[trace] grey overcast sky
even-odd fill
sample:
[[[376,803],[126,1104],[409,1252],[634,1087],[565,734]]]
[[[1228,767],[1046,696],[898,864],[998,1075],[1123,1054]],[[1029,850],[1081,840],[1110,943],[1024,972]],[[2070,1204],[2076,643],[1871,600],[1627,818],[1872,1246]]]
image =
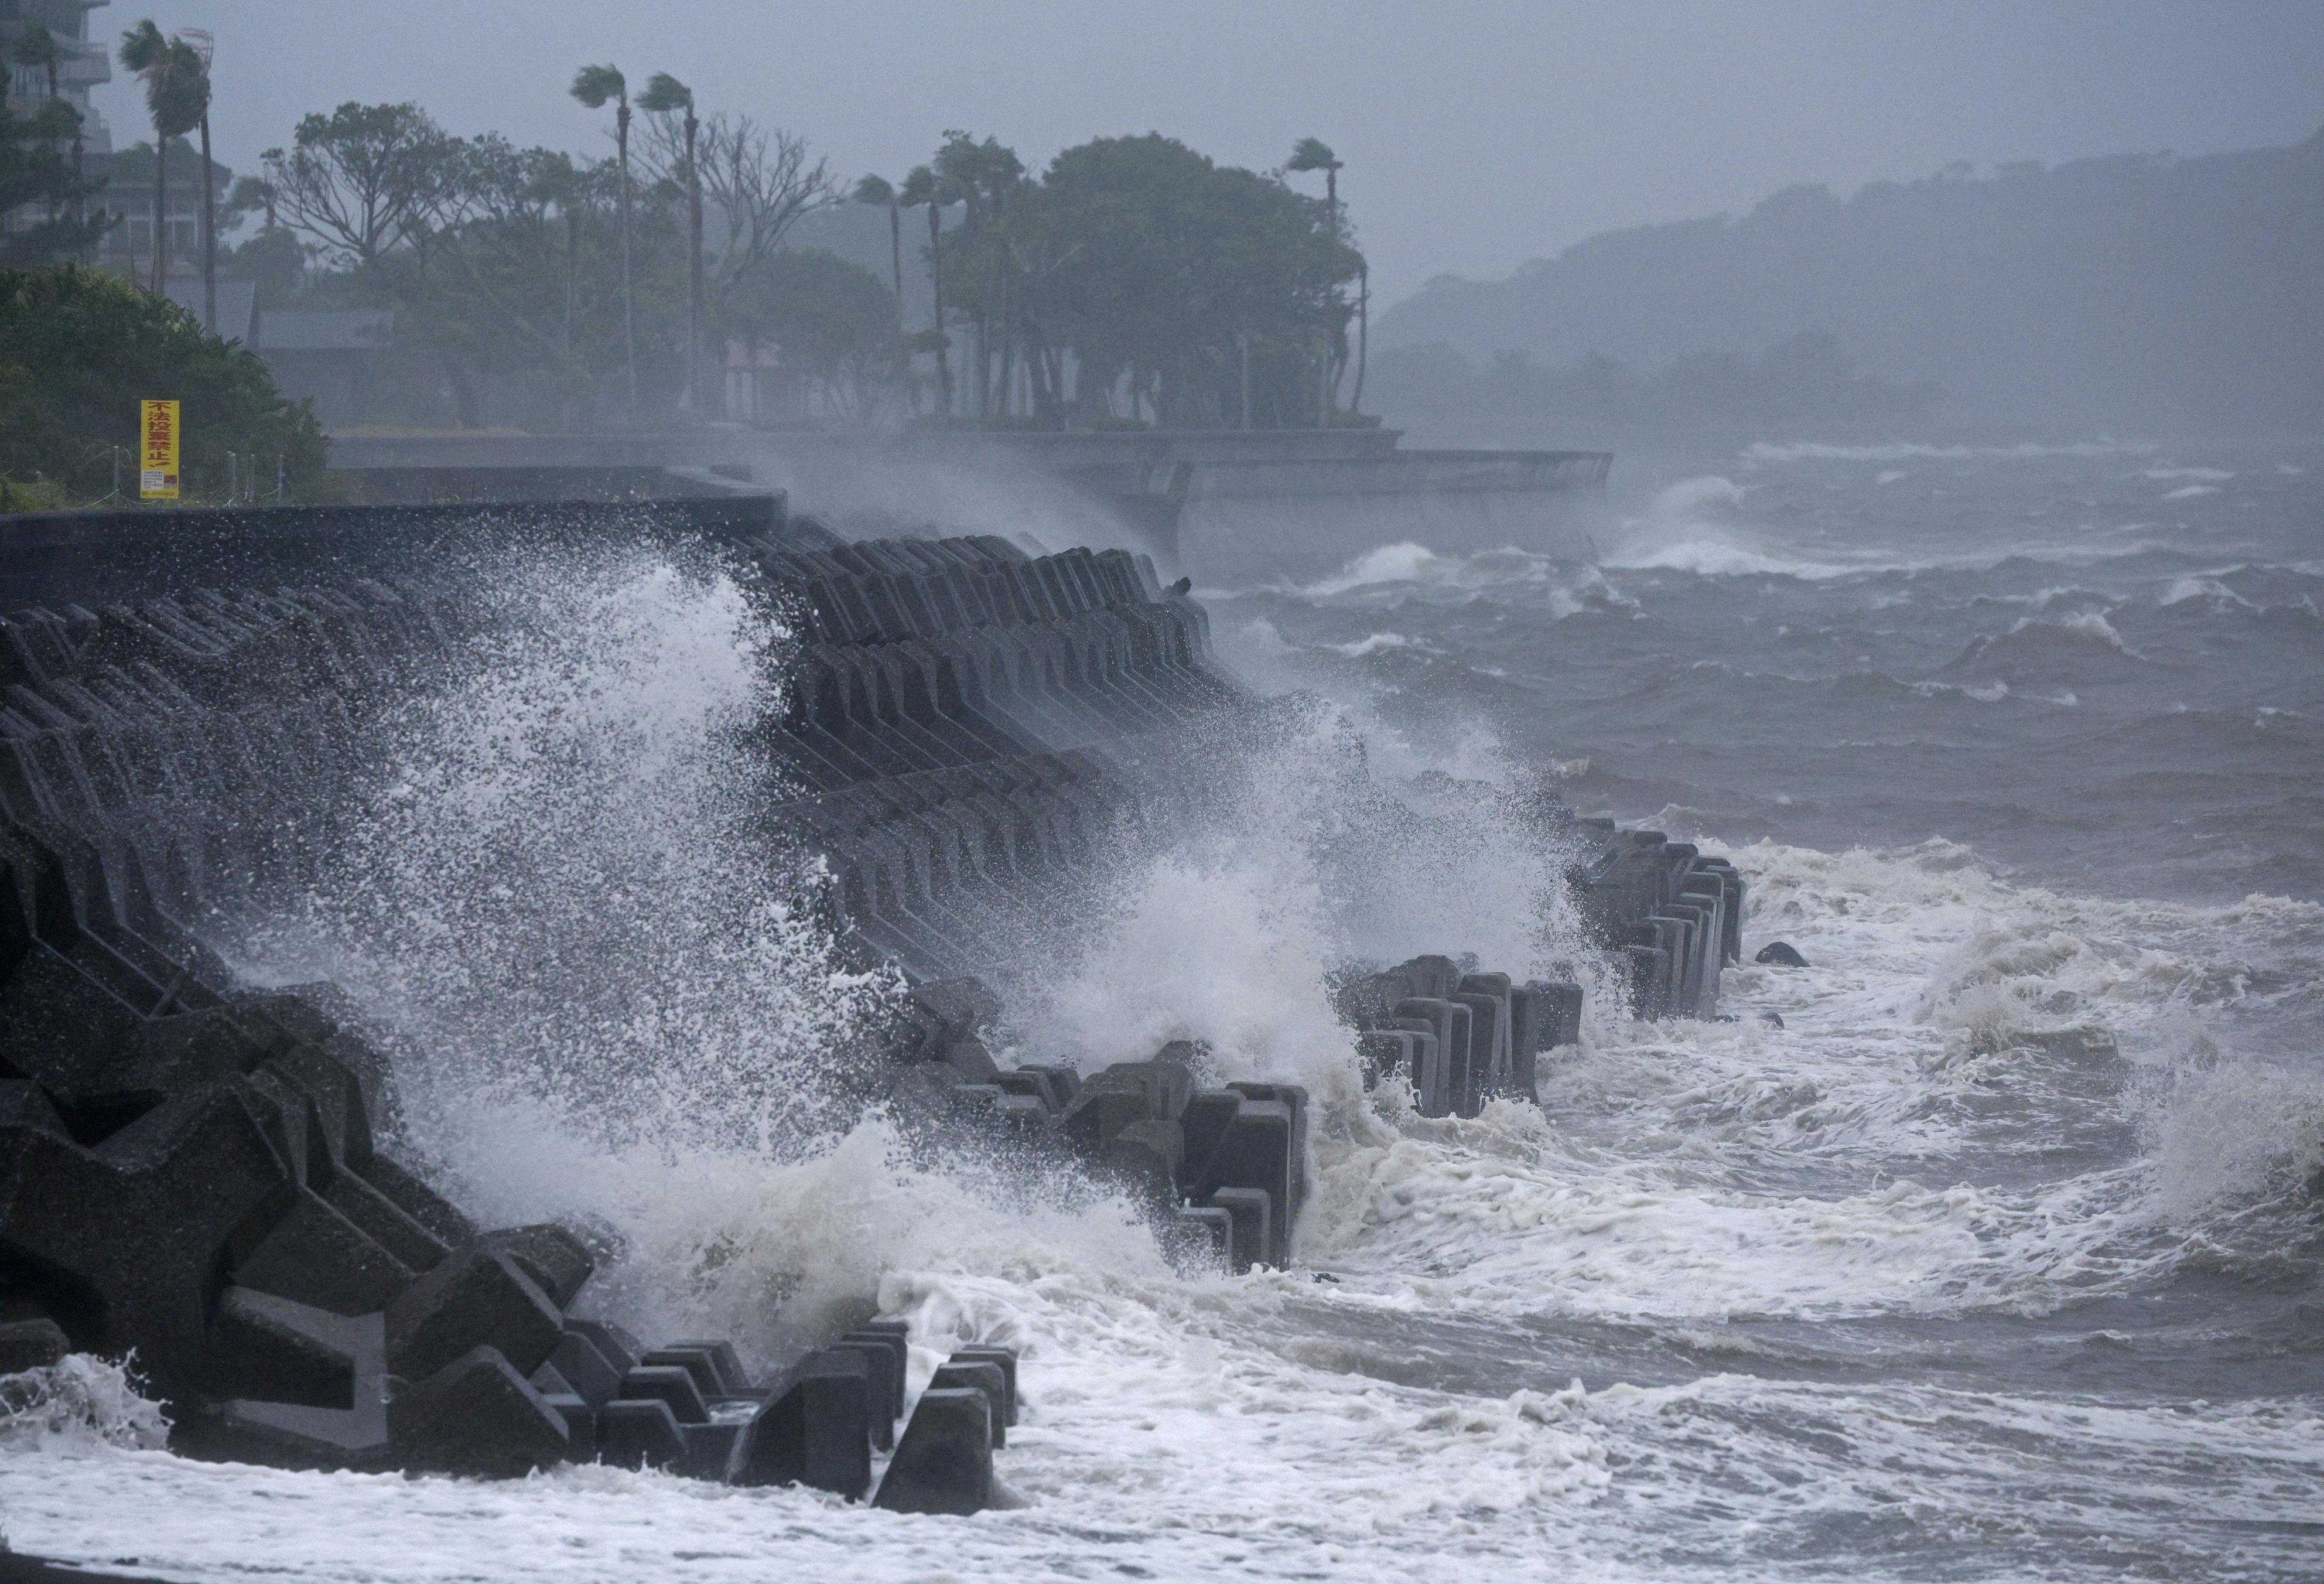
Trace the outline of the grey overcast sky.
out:
[[[454,132],[501,131],[522,142],[602,151],[604,121],[565,97],[576,65],[612,60],[637,83],[659,69],[689,82],[704,107],[739,110],[807,134],[841,172],[900,175],[953,127],[996,134],[1034,164],[1089,136],[1162,130],[1224,162],[1268,169],[1305,134],[1323,136],[1346,162],[1341,188],[1373,268],[1376,296],[1390,303],[1442,272],[1490,279],[1609,227],[1745,209],[1785,184],[1820,181],[1845,193],[1870,181],[1922,177],[1943,166],[2168,149],[2187,155],[2295,142],[2324,125],[2324,0],[851,0],[840,5],[729,0],[115,0],[90,22],[108,40],[142,17],[217,34],[215,128],[219,159],[247,171],[263,147],[287,143],[300,115],[349,100],[419,100]],[[116,79],[98,100],[124,144],[143,125],[135,83]]]

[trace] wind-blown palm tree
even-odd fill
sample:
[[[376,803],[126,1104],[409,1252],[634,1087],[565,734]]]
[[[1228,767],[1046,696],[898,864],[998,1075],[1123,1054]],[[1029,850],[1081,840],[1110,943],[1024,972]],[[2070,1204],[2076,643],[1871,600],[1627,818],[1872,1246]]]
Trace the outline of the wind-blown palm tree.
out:
[[[873,173],[860,179],[853,192],[854,200],[871,205],[887,207],[891,223],[891,266],[894,290],[899,306],[899,320],[902,309],[902,288],[900,261],[900,200],[897,189],[885,179]]]
[[[214,59],[215,37],[205,30],[183,29],[175,36],[192,47],[200,60],[206,86],[199,125],[200,137],[202,208],[200,236],[204,292],[204,328],[215,334],[217,323],[216,272],[216,200],[211,149],[208,85]]]
[[[631,414],[634,421],[637,400],[632,249],[632,190],[629,144],[632,113],[624,76],[611,64],[584,67],[577,72],[569,90],[576,101],[592,109],[601,108],[609,101],[618,101],[616,125],[620,171],[620,219],[625,357]]]
[[[689,204],[690,275],[687,371],[685,402],[688,411],[699,412],[704,403],[698,388],[705,297],[704,243],[701,174],[697,159],[698,122],[692,90],[667,72],[654,74],[639,100],[639,108],[661,115],[683,109],[686,171]]]
[[[1319,139],[1311,136],[1299,139],[1285,169],[1299,173],[1321,170],[1325,173],[1327,212],[1333,239],[1336,242],[1341,238],[1342,226],[1336,190],[1336,174],[1342,165],[1330,147]],[[1329,427],[1331,391],[1337,379],[1328,372],[1319,384],[1319,426]],[[1368,338],[1368,322],[1360,328],[1360,367],[1365,358],[1360,341]]]
[[[154,248],[151,289],[157,296],[163,291],[167,255],[166,178],[168,140],[196,129],[208,110],[209,82],[197,51],[182,40],[163,37],[150,17],[124,33],[118,56],[123,66],[143,79],[148,112],[155,129]]]
[[[14,62],[23,67],[43,69],[45,73],[48,106],[53,107],[60,98],[60,69],[62,52],[53,34],[44,23],[35,21],[29,23],[19,36],[14,48]],[[74,175],[78,176],[78,162],[77,157]],[[51,205],[51,219],[56,218]],[[76,133],[76,149],[79,140]]]
[[[1328,145],[1312,136],[1299,139],[1285,169],[1296,172],[1305,172],[1321,170],[1326,173],[1327,206],[1335,238],[1339,229],[1339,213],[1336,191],[1336,171],[1343,166]]]
[[[909,172],[897,199],[900,208],[926,205],[928,212],[930,262],[935,320],[934,337],[943,415],[951,416],[953,386],[945,329],[941,245],[941,208],[953,196],[951,183],[940,178],[929,165],[920,165]]]

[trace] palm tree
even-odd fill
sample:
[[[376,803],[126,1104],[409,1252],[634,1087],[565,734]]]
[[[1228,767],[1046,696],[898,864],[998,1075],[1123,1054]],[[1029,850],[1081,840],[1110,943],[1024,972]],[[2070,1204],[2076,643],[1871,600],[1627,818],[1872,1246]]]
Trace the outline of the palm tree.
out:
[[[119,54],[121,64],[144,79],[147,107],[155,129],[154,248],[151,290],[157,295],[163,292],[167,254],[166,178],[168,141],[195,129],[208,108],[209,85],[198,52],[182,40],[164,38],[150,17],[124,33]]]
[[[1326,175],[1327,214],[1333,240],[1338,242],[1342,230],[1336,188],[1336,174],[1342,165],[1329,146],[1318,139],[1311,136],[1299,139],[1285,169],[1297,173],[1322,170]],[[1327,374],[1319,384],[1319,427],[1330,427],[1330,392],[1336,380]],[[1368,338],[1368,323],[1360,328],[1360,338]],[[1359,348],[1360,367],[1363,360],[1363,350]]]
[[[1312,136],[1303,138],[1296,144],[1286,169],[1296,173],[1321,170],[1325,172],[1327,184],[1327,203],[1333,236],[1337,236],[1339,229],[1339,214],[1336,192],[1336,171],[1343,166],[1327,144]]]
[[[669,73],[655,73],[638,102],[641,108],[658,114],[684,110],[685,159],[689,203],[690,271],[687,372],[686,395],[687,410],[699,413],[703,403],[698,386],[705,295],[705,274],[702,190],[696,148],[699,126],[692,91]]]
[[[935,320],[934,337],[943,415],[949,418],[952,407],[952,384],[944,325],[944,306],[940,245],[940,217],[943,205],[952,197],[951,183],[940,179],[929,165],[920,165],[908,173],[897,200],[901,208],[926,205],[928,212],[930,263]]]
[[[204,291],[204,328],[215,334],[217,323],[216,272],[216,204],[208,111],[210,74],[214,57],[215,37],[205,30],[182,29],[175,36],[193,48],[201,61],[205,88],[199,128],[202,167],[202,211],[200,235]]]
[[[602,108],[609,100],[617,101],[617,143],[620,168],[620,218],[625,355],[631,417],[635,421],[637,393],[632,251],[632,190],[629,148],[632,111],[622,74],[611,64],[580,68],[568,91],[587,108]]]
[[[891,227],[891,266],[894,290],[898,303],[900,320],[902,299],[900,259],[900,201],[897,189],[884,178],[872,174],[861,178],[853,190],[853,196],[856,201],[887,208],[890,215]]]
[[[53,34],[44,23],[35,20],[27,25],[17,40],[14,51],[14,63],[29,68],[43,69],[45,72],[48,105],[53,107],[60,97],[59,71],[62,52]],[[56,218],[52,203],[50,218]],[[78,159],[74,174],[78,175]]]

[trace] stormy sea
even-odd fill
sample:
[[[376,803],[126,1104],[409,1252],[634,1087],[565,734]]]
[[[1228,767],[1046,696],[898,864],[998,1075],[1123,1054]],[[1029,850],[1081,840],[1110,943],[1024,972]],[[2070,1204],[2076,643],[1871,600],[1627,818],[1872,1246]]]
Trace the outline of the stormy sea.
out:
[[[122,1371],[78,1357],[0,1422],[0,1531],[18,1552],[182,1580],[954,1579],[2285,1579],[2324,1577],[2324,449],[2310,443],[1827,443],[1743,440],[1620,456],[1591,562],[1388,543],[1314,582],[1198,588],[1222,661],[1257,690],[1311,697],[1314,733],[1231,773],[1234,819],[1126,865],[1111,898],[1004,994],[1018,1058],[1106,1062],[1199,1038],[1226,1072],[1309,1086],[1313,1186],[1291,1268],[1234,1277],[1176,1272],[1133,1208],[905,1145],[883,1115],[786,1110],[768,1063],[808,1072],[873,987],[835,967],[812,907],[730,894],[726,863],[751,821],[733,762],[783,635],[717,574],[617,559],[493,595],[555,616],[510,619],[468,682],[416,702],[351,818],[347,884],[277,909],[231,945],[253,978],[335,979],[411,1051],[401,1126],[415,1153],[493,1221],[582,1218],[622,1252],[593,1290],[610,1318],[782,1351],[784,1320],[823,1296],[1020,1348],[1023,1414],[1001,1466],[1005,1504],[971,1519],[899,1516],[820,1496],[583,1466],[506,1482],[271,1470],[179,1459]],[[1635,1023],[1593,995],[1580,1045],[1543,1066],[1540,1105],[1499,1098],[1473,1119],[1422,1117],[1392,1084],[1368,1090],[1328,985],[1342,963],[1454,950],[1522,977],[1559,954],[1559,866],[1477,820],[1476,840],[1412,854],[1354,829],[1327,772],[1354,741],[1371,783],[1437,814],[1528,788],[1731,858],[1750,889],[1722,1022]],[[540,962],[615,956],[651,972],[651,1005],[525,1004],[521,1051],[478,1051],[456,1009],[540,996]],[[1781,939],[1806,968],[1751,961]]]

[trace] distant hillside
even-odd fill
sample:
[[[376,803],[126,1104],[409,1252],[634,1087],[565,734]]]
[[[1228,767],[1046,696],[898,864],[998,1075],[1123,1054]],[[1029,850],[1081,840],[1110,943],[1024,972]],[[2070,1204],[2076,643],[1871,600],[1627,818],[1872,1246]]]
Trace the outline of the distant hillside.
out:
[[[1910,184],[1875,183],[1844,201],[1822,187],[1790,188],[1738,221],[1721,217],[1604,234],[1494,283],[1443,277],[1376,322],[1373,346],[1391,376],[1379,403],[1392,422],[1399,417],[1396,348],[1444,347],[1479,366],[1519,350],[1538,368],[1568,368],[1597,355],[1643,371],[1713,354],[1751,359],[1803,335],[1831,338],[1872,380],[1941,387],[1952,414],[1971,419],[2324,430],[2324,131],[2297,146],[2191,159],[2126,154],[2045,169],[2028,163],[1976,180],[1964,168]]]

